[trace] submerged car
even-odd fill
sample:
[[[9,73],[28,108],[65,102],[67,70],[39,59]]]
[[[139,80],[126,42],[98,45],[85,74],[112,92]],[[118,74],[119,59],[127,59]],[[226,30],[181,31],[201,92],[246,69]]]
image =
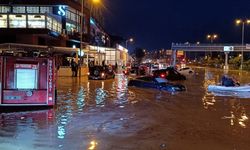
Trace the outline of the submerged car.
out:
[[[178,69],[178,72],[184,75],[187,75],[195,73],[193,72],[195,71],[191,69],[193,68],[187,67],[182,68]]]
[[[153,75],[154,77],[158,77],[165,78],[165,79],[174,81],[175,80],[186,80],[186,77],[180,73],[174,68],[173,67],[169,67],[166,69],[157,70],[153,71]]]
[[[171,83],[169,82],[165,79],[161,78],[157,78],[150,76],[144,76],[146,77],[141,77],[134,79],[133,79],[129,81],[128,86],[131,86],[145,88],[151,88],[158,89],[171,92],[180,91],[185,91],[186,89],[184,85]]]
[[[89,68],[89,71],[88,75],[89,79],[105,79],[103,80],[107,79],[111,79],[115,77],[115,74],[113,68],[108,66],[94,66]]]

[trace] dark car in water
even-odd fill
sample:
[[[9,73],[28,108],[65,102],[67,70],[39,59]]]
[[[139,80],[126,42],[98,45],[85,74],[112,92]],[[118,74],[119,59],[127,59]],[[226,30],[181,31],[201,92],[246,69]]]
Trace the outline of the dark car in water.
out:
[[[113,79],[115,77],[115,73],[112,67],[106,66],[94,66],[89,68],[89,73],[88,75],[89,79],[97,79],[95,80],[102,79]]]
[[[128,84],[128,86],[131,86],[143,88],[150,88],[162,90],[170,92],[183,91],[187,90],[186,89],[186,87],[184,85],[171,83],[169,82],[165,79],[161,78],[157,78],[150,76],[143,76],[145,77],[141,77],[134,79],[130,80]]]
[[[157,70],[153,71],[153,75],[154,77],[158,77],[165,78],[165,79],[174,81],[175,80],[186,80],[186,77],[180,73],[174,68],[173,67],[169,67],[165,69]]]

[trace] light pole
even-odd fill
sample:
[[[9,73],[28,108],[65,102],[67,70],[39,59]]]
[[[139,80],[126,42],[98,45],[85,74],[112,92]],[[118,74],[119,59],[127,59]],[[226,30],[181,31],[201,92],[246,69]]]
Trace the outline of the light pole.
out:
[[[250,24],[250,20],[248,19],[245,20],[239,19],[236,20],[236,25],[240,25],[241,23],[242,27],[242,39],[241,54],[241,63],[240,67],[241,71],[243,68],[244,54],[243,52],[244,48],[244,38],[245,30],[244,32],[245,28],[245,24]]]
[[[211,44],[215,41],[214,40],[218,38],[218,35],[216,34],[208,34],[207,37],[208,41],[209,39]],[[210,56],[212,59],[212,51],[210,51]],[[205,53],[205,55],[206,55],[206,54]]]
[[[218,38],[218,35],[216,34],[208,34],[207,37],[208,41],[209,39],[212,44],[214,40]]]
[[[132,38],[130,38],[126,40],[126,49],[128,48],[127,45],[128,47],[128,42],[133,42],[135,40]]]

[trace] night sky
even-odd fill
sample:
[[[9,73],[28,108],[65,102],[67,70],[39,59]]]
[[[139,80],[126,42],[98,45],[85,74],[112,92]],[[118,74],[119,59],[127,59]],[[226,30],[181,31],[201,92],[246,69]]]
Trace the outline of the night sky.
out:
[[[135,37],[135,42],[133,47],[138,47],[145,48],[149,50],[170,49],[172,42],[178,43],[182,43],[186,42],[195,43],[198,41],[202,43],[210,43],[206,38],[206,34],[215,33],[219,35],[219,38],[214,43],[241,43],[241,26],[235,26],[235,19],[240,18],[250,18],[250,0],[202,0],[150,0],[106,0],[105,27],[108,32],[115,35],[119,35],[125,37]],[[250,24],[245,30],[246,38],[245,42],[250,44]]]

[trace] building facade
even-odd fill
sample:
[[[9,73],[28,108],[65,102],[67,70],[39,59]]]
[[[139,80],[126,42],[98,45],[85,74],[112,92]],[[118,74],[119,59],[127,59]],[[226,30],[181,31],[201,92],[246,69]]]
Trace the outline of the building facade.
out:
[[[94,59],[95,64],[99,64],[103,61],[109,64],[110,63],[114,65],[118,60],[117,53],[121,50],[114,48],[106,48],[110,46],[110,40],[109,36],[105,31],[103,27],[94,14],[89,0],[37,0],[33,1],[29,0],[0,0],[0,43],[13,43],[37,45],[55,46],[73,48],[79,48],[79,51],[84,52],[78,55],[84,57],[83,62],[88,65],[89,59]],[[111,51],[117,51],[115,59],[108,53],[112,49]],[[101,51],[104,47],[105,51]]]

